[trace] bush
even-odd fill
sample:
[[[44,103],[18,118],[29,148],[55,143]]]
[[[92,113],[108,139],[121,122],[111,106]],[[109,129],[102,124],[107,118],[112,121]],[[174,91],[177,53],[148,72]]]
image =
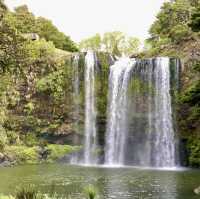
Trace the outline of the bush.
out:
[[[68,145],[62,145],[50,144],[45,148],[50,151],[50,153],[48,157],[47,161],[52,162],[64,156],[69,153],[73,152],[75,149],[76,148]]]
[[[5,152],[8,157],[12,157],[13,161],[15,161],[20,164],[24,163],[35,164],[39,162],[39,154],[38,156],[39,147],[34,147],[18,146],[8,146],[5,148]]]
[[[87,198],[90,199],[95,199],[95,198],[97,195],[97,191],[94,186],[90,185],[87,187],[85,187],[84,192]]]
[[[20,188],[19,187],[15,196],[15,199],[41,199],[45,197],[40,196],[38,191],[32,186],[27,186],[29,187]]]
[[[187,103],[191,105],[200,105],[200,80],[190,86],[185,92],[184,92],[180,98],[180,101],[183,103]]]
[[[190,33],[189,29],[187,25],[185,25],[179,24],[175,26],[171,29],[170,34],[171,38],[174,43],[178,43],[189,36],[190,34]]]
[[[195,167],[200,167],[200,137],[192,137],[188,140],[188,144],[187,146],[189,154],[189,165]]]

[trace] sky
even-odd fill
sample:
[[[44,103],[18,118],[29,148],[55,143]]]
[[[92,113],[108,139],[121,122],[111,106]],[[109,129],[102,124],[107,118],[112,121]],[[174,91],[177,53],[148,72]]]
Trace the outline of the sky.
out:
[[[142,41],[148,37],[148,31],[151,25],[155,19],[158,12],[161,6],[166,0],[99,0],[5,0],[6,5],[12,10],[14,7],[25,4],[28,5],[30,11],[32,12],[37,16],[42,16],[52,20],[59,30],[70,36],[74,41],[78,42],[93,35],[97,33],[103,34],[104,32],[117,31],[121,31],[125,33],[130,36],[138,37]]]

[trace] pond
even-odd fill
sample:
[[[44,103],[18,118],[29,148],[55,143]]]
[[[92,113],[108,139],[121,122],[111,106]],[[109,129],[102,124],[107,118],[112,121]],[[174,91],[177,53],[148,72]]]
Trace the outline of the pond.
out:
[[[82,193],[85,186],[91,185],[95,186],[98,191],[99,197],[101,199],[195,199],[200,198],[193,193],[194,188],[200,185],[200,171],[198,170],[183,169],[177,170],[163,170],[143,169],[130,167],[122,168],[89,167],[85,167],[62,164],[45,164],[43,165],[37,165],[19,166],[11,168],[0,168],[0,193],[5,194],[12,194],[17,187],[29,184],[33,184],[39,188],[42,193],[49,193],[53,190],[62,195],[66,195],[70,194],[72,199],[82,199]]]

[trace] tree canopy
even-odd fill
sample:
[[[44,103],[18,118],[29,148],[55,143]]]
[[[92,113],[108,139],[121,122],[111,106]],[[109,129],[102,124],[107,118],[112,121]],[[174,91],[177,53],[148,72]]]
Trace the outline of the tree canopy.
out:
[[[199,32],[200,30],[200,4],[199,7],[196,8],[193,12],[191,18],[191,23],[189,25],[192,29],[194,32]]]
[[[100,34],[97,34],[89,38],[82,40],[79,45],[80,49],[84,50],[88,50],[103,51],[119,56],[120,56],[123,54],[130,55],[139,51],[140,42],[138,38],[133,37],[129,37],[123,33],[119,31],[115,31],[113,32],[106,32],[103,36],[102,38]]]
[[[41,37],[39,38],[43,38],[47,41],[51,41],[54,43],[55,47],[64,50],[68,51],[73,52],[78,50],[75,43],[70,39],[70,37],[59,31],[55,25],[49,20],[45,18],[41,17],[35,17],[33,13],[31,13],[26,5],[23,5],[16,8],[15,8],[14,12],[10,12],[7,14],[9,17],[9,23],[12,23],[12,25],[18,32],[23,33],[36,33]]]

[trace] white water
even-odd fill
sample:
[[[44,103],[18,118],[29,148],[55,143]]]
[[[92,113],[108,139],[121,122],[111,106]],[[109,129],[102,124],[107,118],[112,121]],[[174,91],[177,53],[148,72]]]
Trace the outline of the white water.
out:
[[[155,74],[156,81],[155,82],[155,127],[156,131],[155,142],[155,166],[160,167],[171,167],[175,166],[175,138],[173,126],[172,113],[172,107],[170,91],[170,76],[169,59],[167,58],[158,58],[157,60]]]
[[[127,134],[127,94],[128,84],[130,77],[130,71],[134,66],[135,62],[127,58],[122,58],[114,64],[110,69],[109,84],[109,96],[108,101],[109,105],[108,110],[108,120],[106,136],[105,160],[105,164],[110,165],[114,165],[112,164],[118,165],[124,163],[124,151],[126,142]]]
[[[146,167],[150,166],[157,167],[176,167],[176,155],[175,148],[176,143],[172,117],[172,106],[170,90],[170,73],[169,58],[157,58],[156,60],[140,61],[135,62],[127,58],[123,58],[116,62],[110,69],[109,86],[108,111],[105,155],[105,165],[126,165],[126,164]]]
[[[80,91],[79,87],[80,89],[79,70],[79,62],[80,56],[79,54],[75,54],[73,60],[72,64],[73,70],[73,108],[74,106],[73,110],[74,130],[77,134],[79,130],[79,124],[80,110],[79,99]],[[77,164],[78,162],[78,154],[76,153],[72,155],[70,161],[71,164]],[[79,145],[78,144],[77,136],[74,136],[73,140],[73,144],[75,145]]]
[[[84,134],[85,138],[84,143],[84,148],[83,163],[86,164],[96,164],[97,162],[96,152],[98,143],[97,142],[96,121],[95,99],[95,74],[96,56],[94,52],[90,51],[88,51],[85,58],[85,127]]]

